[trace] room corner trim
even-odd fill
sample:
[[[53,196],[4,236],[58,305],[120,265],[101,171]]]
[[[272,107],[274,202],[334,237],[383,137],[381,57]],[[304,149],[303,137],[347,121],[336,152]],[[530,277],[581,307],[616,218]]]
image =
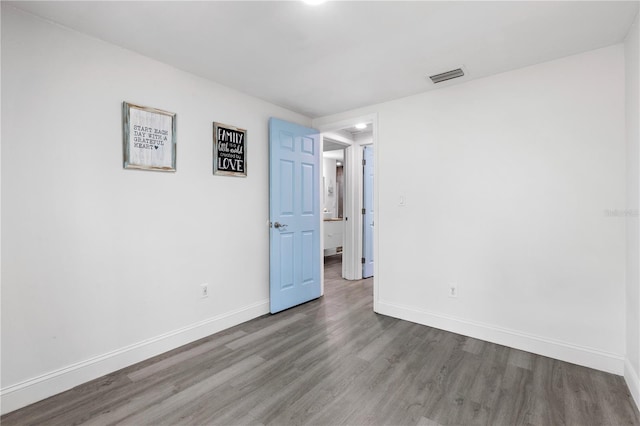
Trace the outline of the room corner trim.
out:
[[[378,313],[467,336],[525,351],[587,367],[623,376],[624,368],[624,357],[619,355],[569,343],[550,339],[492,325],[426,311],[407,306],[403,306],[380,300],[376,309]]]
[[[264,300],[157,336],[41,375],[0,389],[1,414],[5,414],[28,405],[72,388],[81,384],[176,348],[263,315],[269,312],[269,300]]]
[[[632,398],[639,409],[640,409],[640,379],[637,373],[633,367],[629,359],[627,358],[624,365],[624,378],[627,385],[630,391]]]

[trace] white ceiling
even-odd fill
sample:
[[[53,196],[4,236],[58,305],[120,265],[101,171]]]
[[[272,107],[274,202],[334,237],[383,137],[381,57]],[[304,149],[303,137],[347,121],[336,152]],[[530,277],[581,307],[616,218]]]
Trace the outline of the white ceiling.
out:
[[[316,7],[297,1],[221,2],[217,1],[175,2],[99,2],[34,1],[10,3],[16,7],[225,85],[312,117],[322,116],[430,90],[435,88],[425,76],[464,65],[469,76],[443,84],[458,84],[461,80],[478,78],[621,42],[638,12],[638,1],[624,2],[520,2],[332,1]]]
[[[333,159],[340,161],[344,161],[344,149],[341,149],[337,150],[323,151],[323,156],[324,158]]]
[[[332,140],[326,137],[324,137],[323,144],[323,150],[324,152],[337,151],[341,151],[343,150],[348,146],[346,145],[335,142]]]

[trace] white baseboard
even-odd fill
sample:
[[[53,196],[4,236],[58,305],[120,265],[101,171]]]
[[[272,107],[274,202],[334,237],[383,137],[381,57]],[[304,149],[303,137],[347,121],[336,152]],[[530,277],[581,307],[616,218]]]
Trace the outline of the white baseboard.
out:
[[[625,380],[630,391],[633,399],[636,405],[640,410],[640,379],[637,373],[628,358],[625,361],[624,376]]]
[[[4,388],[0,390],[1,413],[4,414],[67,390],[81,384],[168,351],[263,315],[269,312],[269,300],[258,302],[231,312],[225,313],[155,337],[119,349],[30,379]]]
[[[583,366],[623,376],[624,368],[624,357],[620,355],[528,334],[488,324],[463,319],[382,301],[377,301],[376,312],[401,319],[467,336],[525,351]]]

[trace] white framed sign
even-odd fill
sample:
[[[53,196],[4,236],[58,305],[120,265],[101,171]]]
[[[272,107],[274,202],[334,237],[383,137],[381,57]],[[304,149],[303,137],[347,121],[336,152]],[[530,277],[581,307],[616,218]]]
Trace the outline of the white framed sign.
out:
[[[135,169],[176,172],[176,114],[158,109],[123,102],[123,157],[125,169]]]

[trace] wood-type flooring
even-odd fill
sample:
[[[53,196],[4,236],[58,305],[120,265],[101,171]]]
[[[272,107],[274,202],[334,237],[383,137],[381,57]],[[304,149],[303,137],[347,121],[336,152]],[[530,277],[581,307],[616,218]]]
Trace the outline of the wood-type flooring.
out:
[[[640,417],[622,377],[432,328],[376,314],[372,310],[372,280],[346,281],[341,279],[339,256],[325,262],[325,297],[274,315],[266,315],[82,385],[4,416],[0,420],[3,426],[20,425],[363,425],[640,425]]]

